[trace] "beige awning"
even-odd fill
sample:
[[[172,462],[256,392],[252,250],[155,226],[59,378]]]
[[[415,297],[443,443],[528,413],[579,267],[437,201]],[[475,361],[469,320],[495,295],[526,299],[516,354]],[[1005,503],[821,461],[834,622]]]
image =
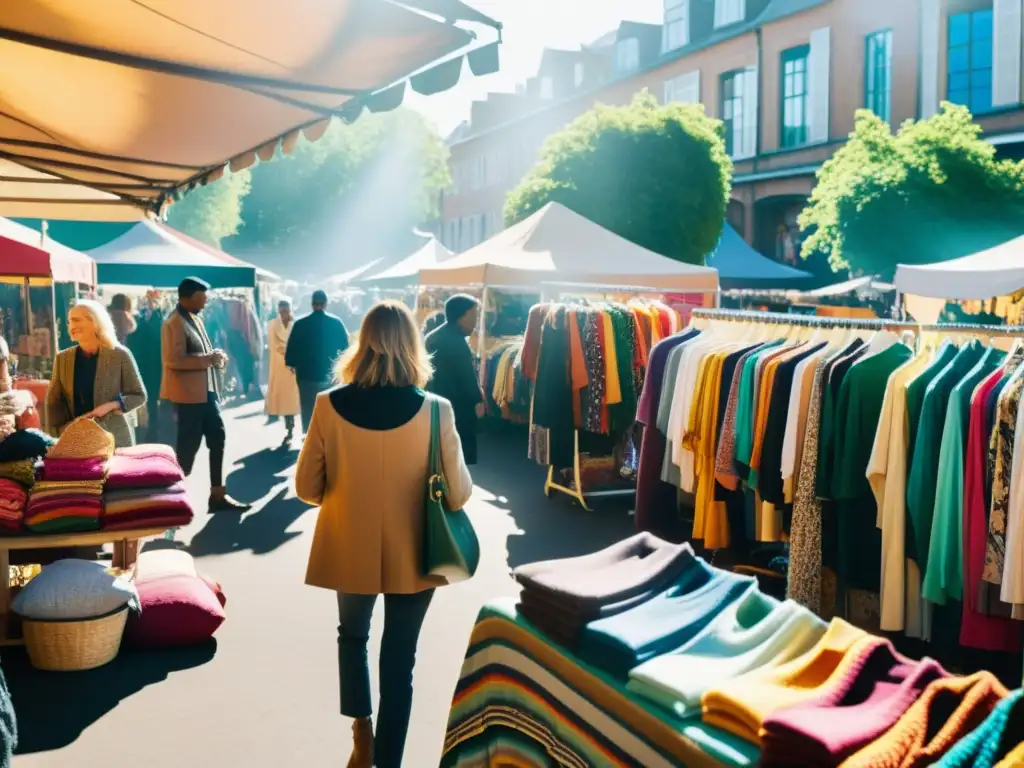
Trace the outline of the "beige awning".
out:
[[[95,0],[18,0],[6,3],[0,19],[0,216],[118,221],[136,220],[158,210],[185,186],[220,175],[226,163],[236,170],[271,157],[279,145],[288,152],[302,129],[310,140],[320,138],[331,115],[353,120],[364,108],[379,112],[400,105],[408,76],[415,91],[432,94],[458,83],[466,56],[455,55],[475,40],[472,32],[449,22],[466,21],[501,26],[456,0]],[[497,69],[496,43],[469,52],[469,67],[476,75]]]

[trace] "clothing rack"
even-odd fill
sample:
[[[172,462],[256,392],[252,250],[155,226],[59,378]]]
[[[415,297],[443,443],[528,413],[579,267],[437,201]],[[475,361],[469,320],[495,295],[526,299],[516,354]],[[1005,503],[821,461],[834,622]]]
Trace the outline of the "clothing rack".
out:
[[[697,319],[745,322],[759,322],[771,325],[785,325],[818,328],[829,328],[875,330],[911,331],[917,334],[932,332],[958,333],[1005,337],[1016,336],[1024,336],[1024,326],[997,326],[982,324],[948,323],[924,324],[882,318],[868,319],[828,317],[759,311],[696,308],[692,312],[692,318]]]

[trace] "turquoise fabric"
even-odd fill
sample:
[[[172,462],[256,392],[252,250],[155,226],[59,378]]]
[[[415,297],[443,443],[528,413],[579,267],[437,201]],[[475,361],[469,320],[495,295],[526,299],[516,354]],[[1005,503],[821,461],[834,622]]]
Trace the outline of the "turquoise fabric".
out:
[[[736,677],[769,664],[783,663],[809,650],[825,632],[826,623],[795,601],[779,602],[753,589],[731,605],[699,635],[677,651],[647,661],[631,671],[628,689],[680,716],[699,714],[702,695],[708,690]]]
[[[754,425],[756,416],[753,395],[755,388],[755,374],[758,363],[763,357],[771,353],[784,342],[777,340],[769,343],[748,358],[742,372],[739,386],[735,424],[735,438],[734,454],[736,462],[745,466],[749,466],[753,448]]]
[[[936,768],[993,768],[1003,756],[1000,748],[1008,727],[1014,707],[1024,707],[1024,692],[1016,690],[996,706],[985,721],[959,742],[936,764]],[[1010,748],[1014,746],[1020,739],[1010,738]],[[1024,739],[1024,733],[1019,736]]]
[[[939,448],[949,400],[953,389],[978,363],[985,354],[986,347],[975,339],[962,347],[956,355],[928,385],[922,402],[907,490],[908,540],[912,529],[916,559],[922,573],[927,572],[928,558],[939,471]]]
[[[1005,353],[996,349],[989,349],[975,367],[954,388],[949,399],[939,452],[938,479],[927,562],[928,566],[922,586],[924,598],[943,606],[948,599],[963,600],[963,539],[965,443],[972,395],[978,384],[998,368],[1006,357]]]

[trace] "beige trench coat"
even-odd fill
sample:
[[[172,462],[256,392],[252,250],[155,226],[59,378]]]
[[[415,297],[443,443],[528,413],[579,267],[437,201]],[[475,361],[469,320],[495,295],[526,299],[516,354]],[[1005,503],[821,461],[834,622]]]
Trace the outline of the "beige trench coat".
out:
[[[300,403],[298,386],[293,371],[285,365],[285,352],[289,336],[294,325],[294,320],[286,327],[278,317],[268,322],[267,335],[270,362],[268,390],[266,400],[266,413],[272,416],[293,416],[300,414]]]
[[[407,594],[446,584],[444,578],[424,578],[421,574],[423,535],[423,510],[428,478],[430,425],[430,398],[410,421],[394,429],[377,431],[360,428],[346,421],[334,409],[326,392],[319,395],[296,468],[295,484],[297,497],[320,508],[307,567],[306,584],[340,592],[360,594]],[[440,436],[441,458],[448,491],[447,499],[451,508],[463,508],[472,494],[472,481],[464,460],[450,402],[440,401]]]

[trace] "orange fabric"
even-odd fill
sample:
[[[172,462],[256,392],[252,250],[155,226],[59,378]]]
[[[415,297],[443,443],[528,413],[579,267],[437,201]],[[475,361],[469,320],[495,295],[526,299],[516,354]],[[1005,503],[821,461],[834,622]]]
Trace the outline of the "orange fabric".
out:
[[[989,672],[980,672],[966,677],[951,677],[933,681],[918,699],[889,731],[842,763],[842,768],[923,768],[934,764],[959,741],[984,721],[998,702],[1008,694],[1008,690]]]
[[[576,312],[571,311],[566,314],[569,333],[570,349],[570,370],[572,386],[574,426],[578,429],[582,427],[581,407],[579,393],[583,389],[588,386],[589,381]]]

